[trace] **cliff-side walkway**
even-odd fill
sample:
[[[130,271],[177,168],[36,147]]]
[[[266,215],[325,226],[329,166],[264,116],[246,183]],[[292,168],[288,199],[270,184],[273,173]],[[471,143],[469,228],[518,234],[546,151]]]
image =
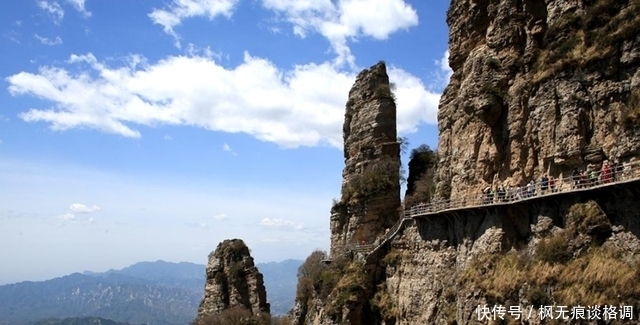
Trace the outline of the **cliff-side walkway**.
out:
[[[533,204],[538,201],[551,197],[564,195],[570,193],[593,191],[603,189],[612,190],[617,185],[640,182],[640,160],[620,166],[608,174],[598,173],[596,178],[570,176],[555,180],[555,186],[550,188],[548,182],[545,190],[540,182],[528,188],[524,186],[521,191],[507,191],[502,195],[495,194],[491,195],[482,194],[463,197],[453,200],[441,200],[415,206],[405,211],[403,217],[390,229],[383,235],[370,244],[354,244],[347,248],[354,253],[362,253],[369,255],[375,252],[392,239],[402,230],[407,223],[415,219],[423,218],[446,213],[451,213],[517,204]]]

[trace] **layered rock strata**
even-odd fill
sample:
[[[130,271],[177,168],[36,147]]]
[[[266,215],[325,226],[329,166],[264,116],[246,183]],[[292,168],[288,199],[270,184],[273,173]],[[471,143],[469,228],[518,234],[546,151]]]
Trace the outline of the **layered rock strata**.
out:
[[[441,99],[439,110],[439,196],[456,198],[476,194],[485,186],[521,186],[546,174],[556,178],[569,176],[573,169],[599,168],[605,159],[622,163],[637,159],[640,148],[640,48],[640,1],[585,0],[569,1],[453,0],[448,12],[450,63],[454,73]]]
[[[270,306],[267,300],[267,296],[262,275],[254,264],[249,249],[241,239],[233,239],[222,241],[210,255],[206,269],[206,283],[204,289],[204,297],[199,307],[198,314],[198,319],[217,314],[234,307],[242,307],[257,316],[270,313]]]
[[[331,253],[336,254],[347,245],[362,242],[371,242],[387,228],[392,226],[398,218],[398,210],[400,206],[399,185],[400,151],[397,135],[396,118],[396,107],[393,92],[394,87],[389,81],[384,62],[380,62],[369,69],[363,70],[358,76],[350,91],[345,110],[345,118],[343,129],[345,166],[343,173],[342,193],[341,200],[332,208],[331,226]]]

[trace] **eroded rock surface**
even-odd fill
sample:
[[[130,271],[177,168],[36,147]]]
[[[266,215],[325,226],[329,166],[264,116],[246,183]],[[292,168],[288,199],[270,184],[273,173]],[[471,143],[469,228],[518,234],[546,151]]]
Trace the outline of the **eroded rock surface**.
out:
[[[262,275],[254,264],[249,249],[241,239],[224,240],[209,256],[209,260],[206,269],[206,283],[204,289],[204,296],[198,311],[198,319],[217,314],[234,307],[241,307],[248,310],[254,315],[270,314],[270,306],[267,301],[267,296]]]
[[[346,104],[343,130],[345,167],[343,171],[342,198],[340,202],[332,209],[331,228],[331,254],[337,254],[346,245],[361,242],[371,242],[387,228],[392,226],[398,219],[400,206],[399,185],[400,150],[397,135],[396,107],[393,94],[393,87],[390,83],[385,64],[381,62],[359,74],[349,94],[349,98]]]
[[[442,96],[439,111],[439,195],[457,197],[476,194],[485,186],[511,185],[520,186],[545,174],[558,178],[569,176],[573,168],[599,167],[604,159],[625,163],[638,157],[640,148],[640,34],[640,1],[579,0],[575,1],[537,1],[485,0],[481,1],[453,0],[447,14],[450,28],[450,65],[454,71],[450,83]]]

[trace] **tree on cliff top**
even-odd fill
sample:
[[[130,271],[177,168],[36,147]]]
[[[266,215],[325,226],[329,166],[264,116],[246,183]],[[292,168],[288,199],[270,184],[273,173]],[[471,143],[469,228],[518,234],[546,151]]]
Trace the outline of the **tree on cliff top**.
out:
[[[405,195],[405,204],[410,206],[414,204],[422,201],[426,202],[430,200],[435,185],[433,181],[435,170],[437,163],[437,155],[435,151],[431,149],[428,145],[422,144],[411,151],[410,158],[408,165],[409,169],[409,173],[407,181],[407,189]]]

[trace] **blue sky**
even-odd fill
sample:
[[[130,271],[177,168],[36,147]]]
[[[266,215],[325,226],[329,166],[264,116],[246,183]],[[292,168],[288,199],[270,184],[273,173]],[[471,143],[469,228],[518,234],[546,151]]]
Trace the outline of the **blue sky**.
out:
[[[313,249],[329,247],[329,212],[332,198],[338,198],[344,161],[341,148],[344,105],[357,72],[385,59],[391,79],[397,86],[399,135],[408,137],[411,148],[423,143],[437,146],[436,110],[440,95],[448,80],[446,11],[449,1],[385,0],[16,0],[0,3],[0,205],[0,283],[45,279],[83,270],[101,271],[147,260],[187,261],[206,264],[208,254],[222,239],[240,237],[248,244],[257,262],[279,261],[289,258],[304,259]]]

